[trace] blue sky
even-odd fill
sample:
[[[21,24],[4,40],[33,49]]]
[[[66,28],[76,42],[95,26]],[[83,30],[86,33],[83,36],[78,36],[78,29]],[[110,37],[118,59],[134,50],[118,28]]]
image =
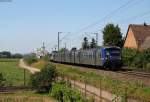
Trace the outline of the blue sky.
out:
[[[132,2],[123,8],[114,13],[110,16],[97,24],[81,32],[77,32],[81,29],[91,24],[100,20],[105,16],[122,5],[128,2],[130,0],[72,0],[12,0],[12,2],[0,2],[0,51],[8,50],[14,53],[16,52],[25,53],[31,52],[34,49],[38,48],[42,46],[42,42],[45,42],[46,48],[50,51],[57,43],[57,32],[63,32],[61,35],[61,39],[68,32],[70,32],[61,43],[60,47],[64,47],[64,43],[66,43],[68,48],[74,47],[75,46],[79,48],[81,45],[81,41],[85,35],[86,37],[85,32],[92,37],[96,36],[92,32],[99,32],[99,45],[103,44],[102,43],[102,35],[101,31],[107,23],[113,23],[119,25],[124,36],[126,34],[127,28],[129,24],[141,24],[144,22],[150,23],[150,0],[132,0]]]

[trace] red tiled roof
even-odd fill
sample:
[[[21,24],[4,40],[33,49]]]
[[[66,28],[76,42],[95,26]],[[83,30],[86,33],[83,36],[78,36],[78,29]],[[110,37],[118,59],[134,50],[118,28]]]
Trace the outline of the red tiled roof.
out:
[[[145,42],[146,38],[149,37],[150,37],[150,25],[138,25],[132,24],[128,27],[131,27],[131,29],[134,35],[136,40],[139,44],[140,45],[144,44],[142,43]]]

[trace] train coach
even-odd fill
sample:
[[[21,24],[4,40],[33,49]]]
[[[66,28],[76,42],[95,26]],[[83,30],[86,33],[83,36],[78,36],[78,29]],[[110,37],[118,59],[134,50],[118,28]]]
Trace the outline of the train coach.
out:
[[[76,64],[81,65],[87,65],[98,66],[96,67],[102,66],[103,68],[107,68],[107,69],[109,68],[111,70],[116,70],[120,68],[121,68],[122,65],[121,50],[119,47],[111,46],[107,46],[103,47],[90,49],[80,50],[65,51],[61,52],[54,52],[53,51],[51,60],[55,62],[62,63]]]

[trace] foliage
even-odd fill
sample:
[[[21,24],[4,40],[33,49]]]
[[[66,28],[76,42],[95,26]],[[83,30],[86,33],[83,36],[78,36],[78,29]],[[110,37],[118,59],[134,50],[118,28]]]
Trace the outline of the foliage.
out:
[[[0,58],[11,58],[11,54],[12,56],[11,52],[7,51],[2,51],[4,52],[0,52]]]
[[[76,47],[72,47],[71,50],[72,51],[76,51],[78,49]]]
[[[39,61],[32,64],[31,65],[31,66],[39,69],[43,69],[45,66],[46,64],[47,66],[48,62],[44,60],[40,59],[42,60],[37,60]]]
[[[103,32],[103,37],[104,41],[103,44],[105,45],[109,45],[112,46],[110,45],[122,47],[123,46],[123,42],[122,35],[120,29],[118,25],[115,26],[114,24],[107,24],[104,28],[102,32]]]
[[[7,80],[4,78],[2,73],[0,73],[0,87],[4,86],[6,84],[4,82]]]
[[[62,48],[58,51],[61,52],[69,51],[69,50],[65,48]]]
[[[90,44],[90,48],[96,48],[97,45],[95,39],[93,37],[92,40]]]
[[[88,49],[89,48],[89,44],[87,36],[86,38],[85,36],[83,40],[84,40],[82,43],[82,49]]]
[[[54,83],[51,91],[50,94],[54,97],[60,102],[85,102],[82,97],[80,92],[76,90],[71,88],[69,84],[63,81],[59,81],[61,82]]]
[[[146,70],[150,70],[150,63],[147,63],[146,66]]]
[[[130,66],[132,63],[134,59],[134,58],[137,54],[138,53],[136,49],[134,49],[124,48],[122,51],[122,56],[124,65]]]
[[[56,71],[55,68],[56,70],[55,66],[51,65],[52,64],[47,64],[41,71],[41,72],[36,73],[31,76],[31,84],[34,89],[38,91],[36,92],[48,92],[51,88],[52,83],[54,80],[56,75]]]
[[[150,62],[150,49],[145,50],[141,52],[139,52],[135,49],[124,48],[122,52],[122,54],[124,65],[130,66],[133,67],[140,69],[146,69],[146,70],[150,68],[148,68],[149,66],[148,62],[149,64]]]
[[[149,90],[150,90],[150,88],[142,85],[141,84],[134,81],[132,82],[123,82],[116,79],[111,78],[109,75],[103,76],[105,75],[96,74],[95,71],[85,71],[75,68],[77,67],[62,65],[58,65],[57,67],[58,71],[60,74],[61,75],[67,76],[72,79],[74,80],[78,80],[82,82],[85,82],[86,80],[87,84],[89,84],[99,88],[100,86],[100,79],[101,81],[101,88],[105,90],[113,93],[117,95],[121,95],[123,98],[125,94],[124,94],[126,87],[127,89],[127,93],[128,91],[127,95],[133,97],[137,98],[138,99],[146,100],[150,98],[149,93],[150,95],[150,91],[146,91]]]
[[[50,61],[50,58],[48,54],[44,56],[41,58],[45,61]]]
[[[14,59],[10,58],[12,59],[0,59],[0,72],[3,73],[4,78],[6,79],[5,84],[5,86],[13,86],[11,85],[16,86],[22,86],[24,83],[24,69],[23,69],[18,66],[19,62],[19,61],[18,59]],[[29,71],[25,71],[26,81],[27,84],[29,81],[30,74]]]
[[[35,54],[27,54],[29,55],[25,55],[24,58],[25,62],[30,65],[33,63],[37,62],[38,60]]]
[[[12,57],[13,58],[22,58],[24,56],[22,54],[16,53],[17,54],[13,54]]]

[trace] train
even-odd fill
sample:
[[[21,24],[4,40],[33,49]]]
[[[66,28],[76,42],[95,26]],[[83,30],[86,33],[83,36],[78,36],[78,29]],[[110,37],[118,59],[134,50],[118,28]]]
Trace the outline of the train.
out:
[[[88,65],[92,66],[99,67],[111,70],[116,70],[120,69],[122,65],[121,48],[114,46],[101,46],[103,47],[89,49],[73,50],[69,51],[67,50],[59,52],[57,51],[53,51],[51,55],[52,55],[51,57],[51,61],[59,63],[63,63],[79,65]]]

